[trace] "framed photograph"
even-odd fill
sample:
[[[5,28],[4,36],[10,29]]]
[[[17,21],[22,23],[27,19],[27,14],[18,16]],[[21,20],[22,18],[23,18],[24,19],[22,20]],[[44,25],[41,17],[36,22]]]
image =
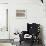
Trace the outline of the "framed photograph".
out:
[[[8,31],[8,4],[6,3],[0,3],[0,26],[1,24],[0,29],[1,27],[0,31]]]
[[[26,18],[26,11],[24,10],[16,10],[16,18]]]

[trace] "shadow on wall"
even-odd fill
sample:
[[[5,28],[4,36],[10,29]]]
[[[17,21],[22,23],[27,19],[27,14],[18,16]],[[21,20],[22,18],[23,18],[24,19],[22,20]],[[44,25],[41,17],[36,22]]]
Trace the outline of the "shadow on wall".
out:
[[[42,41],[42,45],[45,46],[44,43],[43,31],[43,27],[44,26],[40,25],[40,38]]]

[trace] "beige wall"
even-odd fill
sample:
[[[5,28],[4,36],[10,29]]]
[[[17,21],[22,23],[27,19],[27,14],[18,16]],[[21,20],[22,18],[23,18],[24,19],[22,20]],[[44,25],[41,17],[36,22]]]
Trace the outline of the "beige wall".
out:
[[[0,43],[0,46],[12,46],[11,43]]]

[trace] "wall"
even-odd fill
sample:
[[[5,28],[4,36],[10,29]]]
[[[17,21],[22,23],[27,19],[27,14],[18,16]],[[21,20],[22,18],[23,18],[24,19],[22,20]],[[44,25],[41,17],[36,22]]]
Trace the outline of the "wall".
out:
[[[0,3],[8,3],[8,0],[0,0]]]
[[[11,43],[0,43],[0,46],[14,46],[16,45],[12,45]]]
[[[46,22],[45,9],[45,5],[40,2],[42,1],[38,0],[9,0],[9,29],[11,38],[13,38],[13,34],[17,29],[20,33],[23,29],[24,30],[28,29],[26,28],[27,24],[27,22],[30,23],[37,22],[35,23],[40,23],[41,24],[43,29],[44,41],[46,42],[46,35],[45,37],[46,31]],[[27,18],[23,18],[17,19],[16,16],[16,9],[25,9],[26,11]],[[46,43],[45,43],[45,44],[46,44]]]

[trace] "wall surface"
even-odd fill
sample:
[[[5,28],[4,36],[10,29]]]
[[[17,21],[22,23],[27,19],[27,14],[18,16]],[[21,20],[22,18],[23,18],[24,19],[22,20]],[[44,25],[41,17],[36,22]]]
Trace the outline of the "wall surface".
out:
[[[8,0],[0,0],[0,3],[8,3]]]
[[[13,38],[13,33],[18,30],[20,32],[23,30],[27,30],[27,22],[30,23],[40,23],[42,26],[42,30],[44,38],[45,43],[46,45],[46,35],[45,37],[46,31],[46,22],[45,9],[45,5],[40,2],[42,1],[38,0],[9,0],[9,29],[11,38]],[[24,18],[16,18],[16,11],[18,8],[19,10],[22,9],[26,10],[26,16],[28,17]]]
[[[0,46],[13,46],[11,43],[0,43]],[[15,45],[14,46],[15,46]]]

